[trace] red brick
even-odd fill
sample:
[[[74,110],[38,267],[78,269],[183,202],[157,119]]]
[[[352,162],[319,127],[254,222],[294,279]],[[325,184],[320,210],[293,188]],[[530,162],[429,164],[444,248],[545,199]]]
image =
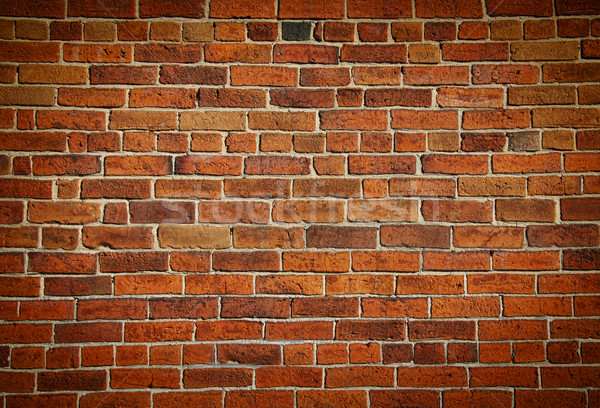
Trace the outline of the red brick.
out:
[[[403,321],[374,320],[345,320],[338,322],[336,328],[336,340],[402,340],[404,337],[405,326]]]
[[[132,294],[164,294],[181,293],[182,289],[182,278],[178,276],[152,275],[123,275],[115,277],[115,295]]]
[[[398,251],[356,251],[352,253],[353,260],[352,267],[354,271],[414,271],[418,270],[419,258],[418,253]]]
[[[512,362],[512,358],[511,343],[480,343],[479,361],[483,363],[508,363]]]
[[[370,45],[343,45],[341,51],[340,58],[342,62],[378,63],[398,63],[407,61],[407,49],[406,45],[395,44],[383,45]]]
[[[229,340],[254,339],[258,339],[262,338],[263,323],[252,321],[243,321],[239,320],[233,321],[223,321],[209,322],[197,322],[196,340],[201,341]]]
[[[454,181],[449,179],[429,178],[397,178],[390,180],[390,196],[410,196],[408,197],[419,196],[448,197],[454,197],[456,188]]]
[[[350,298],[312,297],[310,298],[303,298],[293,299],[292,304],[292,317],[358,317],[359,309],[359,303],[357,298]]]
[[[222,387],[244,387],[252,384],[252,370],[248,368],[202,368],[200,369],[186,369],[183,374],[183,383],[185,388],[199,388]]]
[[[112,406],[136,406],[142,408],[146,408],[151,406],[151,396],[149,392],[103,392],[99,393],[91,393],[86,395],[81,398],[80,403],[80,408],[108,408]]]
[[[513,347],[514,352],[513,361],[516,363],[530,363],[544,361],[546,360],[544,343],[539,342],[522,342],[520,343],[515,343]]]
[[[422,203],[421,211],[425,220],[430,221],[459,222],[491,222],[493,214],[492,201],[483,202],[468,200],[453,201],[447,200],[427,200]]]
[[[106,129],[106,116],[104,112],[65,111],[49,110],[45,110],[43,111],[37,111],[36,122],[39,129],[72,129],[79,130],[83,129],[88,130],[99,130],[101,131]]]
[[[600,11],[600,7],[594,1],[586,0],[575,3],[570,2],[565,0],[559,0],[556,5],[556,9],[557,15],[567,15],[590,14],[595,14]]]
[[[515,227],[505,227],[483,226],[476,227],[466,226],[457,226],[453,227],[454,239],[454,245],[466,248],[522,248],[524,239],[523,229]]]
[[[14,41],[10,42],[2,42],[2,48],[0,51],[0,60],[7,62],[56,62],[59,60],[60,50],[60,44],[56,42],[19,42]]]
[[[483,18],[483,12],[481,4],[479,1],[471,0],[465,0],[449,3],[439,0],[433,1],[419,0],[416,3],[416,16],[423,18],[452,18],[456,17],[469,18]]]
[[[261,86],[296,86],[298,79],[298,70],[294,68],[271,66],[231,66],[231,84],[234,86],[246,85]]]
[[[70,323],[56,324],[54,330],[54,339],[55,343],[72,343],[95,342],[113,342],[122,340],[123,332],[121,323],[116,323],[108,322],[106,323]]]
[[[214,406],[222,404],[223,394],[221,391],[192,391],[190,392],[173,392],[155,393],[153,399],[154,407],[161,408],[182,408],[192,406]]]
[[[323,369],[314,367],[259,367],[256,371],[256,387],[262,388],[291,386],[296,387],[318,387],[322,385]]]
[[[598,361],[598,343],[583,343],[582,346],[582,359],[584,363],[597,363]]]
[[[422,165],[422,172],[427,173],[458,174],[488,174],[488,160],[487,156],[477,156],[473,155],[469,156],[459,155],[425,155],[421,157]]]
[[[392,367],[361,366],[355,367],[336,367],[326,368],[325,387],[328,388],[353,387],[365,387],[369,386],[378,387],[392,387],[394,380],[394,371]]]
[[[116,389],[142,388],[146,389],[151,388],[168,388],[175,389],[180,388],[180,370],[176,369],[162,368],[113,368],[111,371],[111,388]]]
[[[253,281],[249,275],[191,275],[186,278],[186,293],[191,294],[230,294],[247,295],[253,293]]]
[[[2,227],[0,230],[0,247],[27,247],[32,248],[38,246],[39,232],[37,227]]]
[[[567,408],[582,408],[586,406],[586,398],[585,393],[579,391],[559,390],[561,391],[547,390],[515,390],[515,407],[520,408],[526,407],[537,408],[548,408],[554,406],[559,406]]]
[[[148,347],[145,345],[126,345],[122,346],[116,346],[116,366],[131,366],[143,364],[146,365],[148,364]]]
[[[311,131],[315,130],[315,114],[311,112],[288,112],[250,111],[248,119],[250,128],[264,130]]]
[[[67,278],[57,277],[51,277],[45,278],[45,294],[55,296],[72,296],[95,295],[106,295],[111,293],[112,287],[112,282],[110,277],[106,276],[95,276],[91,277],[71,277]]]
[[[475,323],[470,321],[432,320],[431,321],[415,322],[409,323],[408,328],[409,330],[408,335],[411,340],[436,339],[447,339],[470,340],[475,340]]]
[[[344,18],[345,12],[345,3],[341,0],[335,0],[327,4],[327,7],[323,7],[323,4],[316,0],[312,0],[301,3],[299,3],[289,0],[282,0],[279,4],[279,10],[278,17],[281,19],[340,19]]]
[[[336,47],[320,45],[300,44],[279,44],[274,46],[273,53],[275,63],[298,63],[305,64],[309,63],[326,64],[336,64],[338,61],[338,48]]]
[[[491,107],[500,108],[503,106],[504,96],[503,90],[494,88],[457,88],[441,87],[443,88],[438,88],[437,97],[438,104],[443,107],[467,107],[480,108]]]
[[[600,320],[596,319],[580,319],[574,320],[570,319],[568,320],[555,320],[551,322],[550,329],[551,337],[554,338],[599,338],[598,331],[600,328]]]
[[[3,150],[26,151],[66,151],[66,133],[60,132],[8,132],[0,134],[0,146]]]
[[[398,387],[426,387],[431,388],[436,387],[463,387],[467,385],[467,374],[465,369],[460,367],[398,367]]]
[[[96,273],[96,266],[97,256],[93,254],[62,253],[38,252],[29,254],[29,270],[33,272],[46,273],[89,274]]]
[[[5,297],[36,297],[40,295],[40,279],[32,277],[11,277],[3,276],[0,280],[0,294]],[[21,266],[21,270],[18,271],[23,273],[24,266]],[[5,270],[10,271],[10,268]]]
[[[397,156],[393,157],[385,156],[357,156],[353,155],[348,157],[348,172],[352,174],[414,174],[416,170],[416,166],[415,159],[410,156]]]
[[[478,362],[478,352],[476,343],[451,343],[447,345],[448,363],[457,363]]]
[[[393,293],[394,281],[393,276],[389,275],[355,274],[353,275],[336,275],[326,276],[326,292],[331,295],[350,294],[365,294],[389,295]]]
[[[552,342],[548,343],[547,348],[548,361],[552,363],[577,363],[581,361],[579,353],[579,343],[575,341],[576,342],[566,341],[562,341],[560,342]]]
[[[135,84],[139,85],[146,84],[155,84],[158,73],[158,69],[155,67],[133,67],[125,65],[120,66],[94,65],[90,68],[90,84]]]
[[[221,310],[221,317],[226,318],[262,317],[269,318],[288,318],[290,314],[289,309],[290,301],[286,299],[274,298],[262,298],[241,298],[223,299]]]
[[[531,320],[499,320],[491,321],[483,321],[479,323],[479,339],[485,341],[514,340],[529,340],[548,339],[547,325],[545,321]]]
[[[503,314],[506,316],[570,316],[572,313],[571,298],[563,297],[505,297],[503,301],[504,307]]]
[[[466,21],[459,24],[458,30],[458,39],[470,39],[475,40],[488,38],[489,34],[489,28],[488,24],[484,22],[474,21]]]
[[[24,203],[21,201],[0,201],[0,223],[5,224],[16,224],[22,222],[24,218]]]
[[[359,390],[300,390],[297,395],[298,401],[298,408],[308,408],[327,407],[344,406],[350,408],[365,408],[367,405],[367,395],[365,391]]]
[[[219,0],[210,4],[210,18],[275,18],[275,2],[272,0],[260,0],[250,3],[240,0]]]
[[[250,270],[261,271],[276,271],[280,270],[280,261],[279,254],[273,251],[255,251],[250,253],[238,252],[217,252],[213,254],[213,267],[215,270],[236,271],[246,271]]]
[[[595,246],[599,244],[599,239],[598,226],[594,225],[551,225],[547,226],[537,225],[527,227],[527,236],[529,245],[539,247],[550,247],[554,246],[563,247],[578,246],[576,247],[587,246]]]
[[[532,119],[534,127],[574,127],[578,128],[599,126],[600,122],[600,110],[593,108],[534,108]]]
[[[271,179],[226,179],[224,183],[224,189],[226,196],[231,197],[258,198],[289,198],[290,196],[291,183],[287,180]]]
[[[536,16],[540,17],[545,16],[552,16],[553,12],[553,3],[549,0],[537,0],[533,2],[524,4],[515,0],[511,0],[503,2],[498,0],[485,0],[489,16]]]
[[[348,363],[348,345],[345,343],[334,343],[332,344],[321,344],[317,346],[317,363],[321,365],[340,364]]]
[[[387,42],[388,36],[388,25],[384,23],[357,23],[359,39],[364,42]]]
[[[561,159],[560,154],[554,153],[550,153],[548,154],[522,155],[515,154],[497,155],[492,156],[492,166],[494,173],[539,173],[561,171]]]
[[[464,293],[464,280],[463,276],[453,275],[436,275],[404,276],[400,275],[397,279],[396,293],[400,295],[427,294],[460,294]]]
[[[75,408],[77,405],[77,394],[40,394],[35,395],[32,394],[28,395],[13,395],[7,398],[7,404],[12,407],[19,408],[31,407],[34,408],[40,408],[48,406],[61,406],[67,408]]]
[[[417,404],[417,406],[425,408],[435,408],[439,406],[440,402],[440,397],[438,391],[428,390],[401,390],[397,389],[393,390],[383,390],[373,389],[369,391],[371,406],[374,408],[380,408],[392,406],[400,406],[404,405]]]
[[[376,248],[377,232],[375,229],[366,227],[340,227],[318,226],[312,226],[307,229],[307,247],[320,248]]]
[[[245,158],[245,174],[259,174],[280,175],[305,174],[310,174],[310,159],[303,157],[271,156],[254,156]]]
[[[98,299],[83,299],[78,302],[77,318],[80,320],[94,320],[103,319],[107,320],[114,319],[144,319],[147,314],[147,308],[146,301],[135,299],[112,299],[109,301]]]
[[[592,197],[580,198],[565,198],[561,199],[561,218],[564,220],[596,220],[600,219],[600,200]]]
[[[449,129],[453,130],[458,128],[458,116],[456,111],[441,111],[409,110],[400,109],[391,111],[392,121],[392,128],[397,129],[429,129],[433,130],[444,129]]]
[[[431,93],[429,90],[413,89],[406,89],[385,88],[381,89],[368,89],[365,93],[365,105],[371,107],[395,106],[426,107],[431,106]]]
[[[526,387],[533,388],[539,385],[537,368],[533,367],[474,367],[469,369],[471,375],[470,382],[471,387]]]
[[[23,393],[27,392],[32,393],[35,386],[35,373],[29,373],[10,371],[0,371],[0,389],[4,392],[18,392]]]
[[[456,27],[455,23],[451,22],[426,22],[424,26],[424,37],[426,41],[441,41],[456,40]]]
[[[400,2],[389,3],[382,0],[371,1],[367,0],[348,0],[348,18],[364,18],[387,19],[391,19],[407,17],[412,17],[412,4],[406,0],[398,1]]]
[[[224,363],[233,363],[257,365],[276,365],[281,364],[280,346],[272,344],[220,344],[218,347],[219,362]]]
[[[508,61],[509,55],[508,44],[504,43],[463,43],[459,44],[449,43],[444,43],[442,46],[442,59],[446,61],[468,62],[475,61]]]
[[[265,339],[270,340],[332,340],[334,331],[333,326],[333,322],[327,321],[306,321],[286,322],[272,322],[267,323]]]
[[[378,298],[363,298],[361,303],[362,307],[362,317],[381,318],[403,318],[407,317],[424,318],[429,317],[427,300],[423,298],[382,299]]]
[[[182,63],[194,63],[202,61],[203,54],[202,52],[203,48],[202,45],[192,44],[170,44],[157,43],[153,44],[140,44],[135,46],[135,61],[147,62]],[[208,49],[206,52],[208,60]]]
[[[112,252],[100,253],[99,263],[101,272],[128,272],[151,271],[166,271],[168,267],[168,254],[161,252]]]
[[[355,23],[339,22],[332,22],[330,21],[323,24],[323,40],[331,42],[350,42],[354,41],[355,35]],[[315,37],[317,34],[315,31]]]
[[[432,300],[432,310],[431,308],[432,317],[436,318],[445,317],[443,318],[454,317],[500,317],[500,297],[488,297],[478,296],[476,297],[453,297],[437,298]]]
[[[154,0],[141,0],[139,6],[139,14],[142,18],[165,17],[179,17],[200,18],[204,17],[204,4],[202,3],[194,4],[196,3],[189,3],[179,0],[162,1]]]
[[[74,318],[74,304],[69,301],[20,301],[19,320],[68,320]]]
[[[261,406],[275,405],[282,408],[290,408],[294,407],[294,396],[293,391],[289,390],[231,390],[226,393],[225,400],[225,408],[249,408]],[[217,405],[221,405],[221,400],[219,400]]]
[[[63,368],[75,368],[79,367],[79,347],[55,347],[48,350],[46,354],[46,367],[50,369]]]
[[[161,67],[160,76],[160,82],[164,84],[189,84],[212,85],[222,85],[226,83],[227,70],[221,67],[201,66],[193,67],[173,65],[165,65]]]
[[[50,203],[48,202],[37,201],[33,202],[29,202],[28,211],[28,218],[30,222],[37,223],[81,224],[91,223],[100,220],[100,205],[95,203],[54,202]]]
[[[594,387],[598,380],[600,375],[598,368],[596,367],[566,366],[568,367],[552,367],[542,368],[541,375],[542,383],[545,388],[562,388],[566,387],[571,388],[575,388]]]
[[[256,293],[283,294],[294,294],[317,295],[323,294],[322,283],[322,278],[318,276],[279,275],[275,276],[258,276],[256,282]]]
[[[469,71],[468,67],[457,66],[455,67],[404,67],[403,70],[405,84],[410,85],[447,85],[454,84],[458,85],[462,84],[464,85],[469,83]]]
[[[19,347],[17,348],[13,348],[10,354],[11,364],[10,363],[11,368],[16,369],[20,369],[45,368],[45,350],[41,347]]]
[[[278,24],[270,22],[251,22],[247,24],[248,36],[251,40],[256,41],[274,41],[277,39],[278,29]]]
[[[329,111],[321,112],[320,116],[321,122],[321,129],[326,130],[387,130],[387,116],[384,111],[368,110],[346,110],[342,111],[331,110]]]
[[[83,245],[89,248],[107,247],[113,249],[136,248],[152,248],[153,244],[153,237],[151,233],[151,228],[139,227],[84,227],[82,234],[82,239]]]
[[[525,199],[499,199],[496,203],[496,219],[503,221],[522,221],[545,222],[554,222],[556,215],[555,206],[555,202],[551,200]]]
[[[600,154],[594,153],[566,153],[565,156],[565,171],[570,172],[579,172],[600,171]]]
[[[495,252],[493,255],[493,266],[495,270],[558,270],[560,266],[560,256],[559,252],[541,251],[535,252]]]
[[[389,226],[385,225],[381,227],[381,244],[385,246],[416,247],[443,248],[449,248],[450,244],[450,228],[441,226]]]

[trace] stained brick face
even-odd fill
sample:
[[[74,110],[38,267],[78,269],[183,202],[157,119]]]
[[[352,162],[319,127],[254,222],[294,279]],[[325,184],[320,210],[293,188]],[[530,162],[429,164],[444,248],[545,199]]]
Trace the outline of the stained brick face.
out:
[[[597,0],[2,0],[0,6],[0,407],[291,407],[597,407],[600,403],[600,61],[600,7]]]

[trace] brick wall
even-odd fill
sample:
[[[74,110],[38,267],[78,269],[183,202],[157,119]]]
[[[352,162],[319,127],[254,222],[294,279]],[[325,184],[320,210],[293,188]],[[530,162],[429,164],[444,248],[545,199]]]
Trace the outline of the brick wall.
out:
[[[600,407],[600,259],[598,222],[600,213],[600,4],[595,0],[154,0],[3,0],[0,6],[0,314],[0,407],[409,407]]]

